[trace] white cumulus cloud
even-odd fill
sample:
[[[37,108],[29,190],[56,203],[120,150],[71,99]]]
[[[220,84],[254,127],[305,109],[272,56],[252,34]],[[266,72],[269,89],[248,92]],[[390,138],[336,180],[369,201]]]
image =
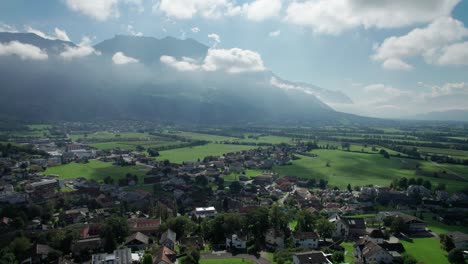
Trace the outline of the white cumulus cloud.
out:
[[[242,6],[242,10],[245,14],[248,19],[255,21],[261,21],[273,17],[278,16],[281,10],[282,6],[282,0],[256,0],[250,3],[246,3]]]
[[[180,19],[189,19],[197,15],[199,15],[205,18],[215,19],[224,16],[231,16],[239,14],[241,9],[239,6],[235,6],[231,1],[227,0],[162,0],[156,3],[153,7],[153,12],[162,12],[166,15],[173,18]]]
[[[375,46],[375,52],[372,58],[383,63],[383,67],[387,69],[400,69],[407,70],[413,67],[403,60],[419,56],[423,58],[427,64],[466,64],[466,54],[468,54],[468,45],[461,44],[456,44],[468,36],[468,29],[459,21],[450,17],[442,17],[437,19],[424,28],[417,28],[402,36],[393,36],[386,39],[379,45]],[[462,57],[465,53],[465,58]]]
[[[138,63],[139,61],[137,59],[127,56],[122,52],[117,52],[113,55],[112,59],[113,63],[117,65],[123,65],[133,63]]]
[[[127,31],[130,35],[139,37],[143,36],[143,33],[136,30],[135,29],[132,25],[127,25]]]
[[[454,8],[461,0],[381,0],[377,1],[363,0],[306,0],[304,1],[291,1],[287,8],[285,21],[294,24],[310,28],[316,33],[337,34],[341,33],[342,31],[358,27],[371,28],[397,28],[415,24],[429,22],[441,16],[449,16]]]
[[[199,33],[200,31],[201,30],[197,27],[192,27],[191,30],[193,33]]]
[[[64,51],[60,53],[60,58],[61,57],[66,60],[73,60],[71,59],[86,57],[92,55],[101,55],[101,53],[100,52],[95,50],[91,45],[91,41],[88,37],[84,37],[80,43],[75,47],[69,46],[65,46],[65,50]]]
[[[220,36],[218,34],[212,33],[208,35],[208,38],[214,41],[213,42],[213,43],[212,47],[216,47],[221,41]]]
[[[66,0],[67,7],[72,10],[83,14],[91,17],[99,21],[104,21],[112,17],[119,17],[118,0]]]
[[[179,71],[195,71],[200,70],[209,72],[213,72],[217,71],[231,73],[255,72],[262,71],[266,69],[263,63],[261,56],[256,52],[249,50],[245,50],[237,48],[230,49],[209,49],[207,55],[204,60],[200,63],[190,58],[182,58],[182,60],[177,60],[176,58],[169,56],[162,56],[160,59],[162,63]]]
[[[15,55],[19,57],[24,60],[44,60],[48,59],[47,53],[34,45],[26,44],[16,41],[12,41],[8,43],[0,43],[0,56],[8,56]]]

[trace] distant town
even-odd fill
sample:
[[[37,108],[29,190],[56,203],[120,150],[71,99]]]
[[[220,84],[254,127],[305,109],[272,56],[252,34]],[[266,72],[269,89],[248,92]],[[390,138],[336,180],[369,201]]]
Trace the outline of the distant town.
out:
[[[0,151],[1,253],[1,263],[286,263],[420,263],[421,254],[436,254],[445,261],[464,258],[468,249],[467,218],[468,209],[467,182],[460,182],[462,189],[452,188],[432,177],[422,176],[393,178],[385,185],[369,183],[360,186],[350,180],[341,184],[342,188],[329,183],[331,178],[303,177],[302,173],[283,173],[280,169],[299,165],[296,161],[320,159],[321,151],[351,153],[349,142],[336,148],[315,139],[290,138],[283,143],[280,136],[250,134],[236,141],[221,132],[173,132],[158,128],[157,132],[117,132],[117,126],[104,131],[102,127],[76,130],[77,124],[68,126],[31,126],[22,132],[4,133]],[[167,151],[182,149],[182,153],[197,152],[200,146],[216,153],[212,145],[220,148],[231,146],[236,150],[175,162],[178,156],[165,156]],[[362,154],[390,160],[403,157],[383,148],[366,146],[371,153]],[[320,166],[329,169],[340,165],[330,159]],[[167,140],[164,145],[155,141]],[[125,143],[132,147],[120,147]]]

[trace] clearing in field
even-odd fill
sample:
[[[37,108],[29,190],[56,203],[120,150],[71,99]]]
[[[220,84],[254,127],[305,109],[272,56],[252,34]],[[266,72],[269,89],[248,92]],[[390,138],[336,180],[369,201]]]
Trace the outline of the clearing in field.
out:
[[[406,251],[407,252],[418,260],[418,263],[430,264],[434,263],[441,264],[449,264],[446,252],[441,249],[439,239],[435,238],[415,238],[412,242],[401,240],[402,243]]]
[[[174,163],[181,163],[185,161],[197,161],[198,159],[202,160],[204,157],[211,156],[220,156],[227,153],[239,151],[253,149],[257,146],[238,145],[224,144],[217,144],[211,143],[205,145],[192,147],[173,149],[159,152],[160,156],[156,159],[161,160],[168,160]]]
[[[388,186],[394,178],[405,177],[409,178],[420,177],[430,180],[434,185],[440,182],[446,183],[448,191],[456,191],[468,187],[468,181],[421,176],[416,174],[416,169],[406,168],[414,161],[408,159],[391,157],[390,159],[385,159],[382,155],[376,154],[368,154],[342,151],[338,150],[325,150],[321,149],[312,151],[319,156],[312,159],[312,157],[300,156],[300,160],[294,160],[291,165],[276,167],[274,170],[282,176],[288,175],[297,176],[303,178],[328,179],[329,185],[344,188],[349,184],[362,186],[370,184]],[[429,162],[423,161],[418,161],[423,171],[427,171],[429,175],[434,175],[434,172],[440,172],[440,168]],[[468,167],[464,167],[464,174],[468,174]],[[452,168],[452,166],[446,164],[443,166]]]
[[[143,182],[143,178],[148,170],[145,166],[116,166],[111,163],[94,160],[91,160],[87,163],[77,163],[73,162],[68,164],[52,167],[47,168],[44,174],[54,174],[59,175],[59,178],[63,179],[83,177],[87,179],[93,179],[99,182],[107,176],[109,176],[116,180],[125,177],[126,173],[136,174],[139,178],[139,182]]]

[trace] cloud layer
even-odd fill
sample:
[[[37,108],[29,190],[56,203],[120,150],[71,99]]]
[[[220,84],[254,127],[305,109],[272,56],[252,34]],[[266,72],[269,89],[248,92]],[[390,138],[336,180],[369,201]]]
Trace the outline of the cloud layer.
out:
[[[263,71],[266,69],[260,54],[250,50],[245,50],[237,48],[230,49],[209,49],[207,55],[201,64],[200,63],[190,58],[185,57],[180,60],[170,56],[162,56],[160,60],[164,64],[179,71],[195,71],[200,70],[210,72],[220,71],[222,72],[233,73],[254,72]]]
[[[24,60],[44,60],[48,59],[47,53],[34,45],[26,44],[16,41],[12,41],[8,43],[0,43],[0,56],[7,56],[14,55],[19,57]]]

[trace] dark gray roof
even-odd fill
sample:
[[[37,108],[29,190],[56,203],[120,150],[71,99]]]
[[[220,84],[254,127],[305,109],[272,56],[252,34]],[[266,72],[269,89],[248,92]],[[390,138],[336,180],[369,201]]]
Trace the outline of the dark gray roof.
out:
[[[316,264],[331,263],[325,256],[323,252],[309,252],[311,253],[307,253],[297,254],[295,255],[300,262],[302,264]]]

